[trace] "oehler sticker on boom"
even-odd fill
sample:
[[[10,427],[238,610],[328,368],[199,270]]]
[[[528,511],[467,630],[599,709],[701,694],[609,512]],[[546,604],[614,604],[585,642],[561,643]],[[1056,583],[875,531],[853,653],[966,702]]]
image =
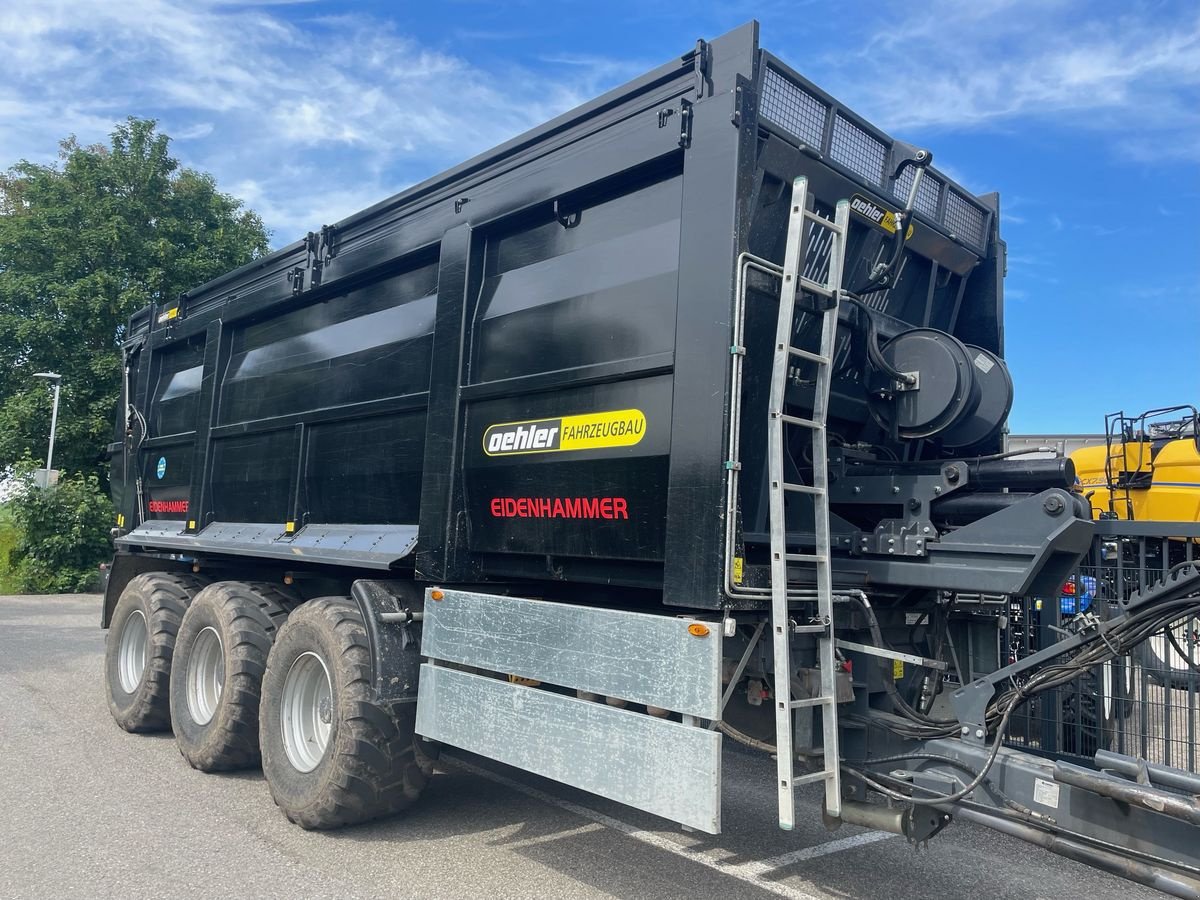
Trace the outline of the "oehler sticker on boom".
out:
[[[496,424],[487,428],[483,437],[483,450],[487,456],[500,456],[626,447],[638,444],[645,434],[647,425],[644,413],[636,408],[553,418]]]
[[[850,207],[852,211],[890,234],[895,234],[897,229],[896,222],[896,214],[892,211],[875,203],[859,193],[852,196]],[[911,238],[913,233],[913,225],[909,224],[905,239]]]

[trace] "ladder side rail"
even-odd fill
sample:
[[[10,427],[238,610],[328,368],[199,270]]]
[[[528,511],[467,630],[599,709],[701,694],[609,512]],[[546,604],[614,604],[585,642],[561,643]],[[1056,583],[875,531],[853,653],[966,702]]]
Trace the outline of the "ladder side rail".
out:
[[[819,639],[820,693],[829,700],[822,709],[823,758],[827,777],[825,783],[825,808],[835,818],[841,810],[840,752],[836,695],[836,663],[832,568],[831,526],[828,499],[828,450],[825,432],[813,434],[813,486],[821,493],[814,499],[817,554],[825,558],[817,564],[818,614],[829,624],[828,631]],[[838,202],[835,213],[834,249],[830,256],[828,279],[835,298],[824,314],[820,354],[830,362],[819,369],[813,417],[818,422],[826,423],[832,377],[832,365],[839,319],[838,298],[842,283],[850,204],[843,200]]]
[[[793,784],[794,766],[791,700],[791,646],[787,586],[786,529],[783,452],[785,423],[783,417],[795,307],[804,260],[806,219],[804,215],[808,199],[807,178],[797,178],[793,185],[769,394],[768,468],[771,559],[771,619],[774,671],[778,811],[780,829],[793,830],[795,817]]]

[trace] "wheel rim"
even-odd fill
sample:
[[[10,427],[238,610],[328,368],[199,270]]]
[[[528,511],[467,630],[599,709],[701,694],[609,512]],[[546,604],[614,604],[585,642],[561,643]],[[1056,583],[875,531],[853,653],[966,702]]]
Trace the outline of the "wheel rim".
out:
[[[225,672],[223,648],[219,635],[213,627],[209,626],[203,629],[197,637],[189,658],[186,678],[188,710],[195,723],[205,725],[214,717],[222,693]]]
[[[121,632],[118,656],[118,676],[121,687],[127,693],[132,693],[138,688],[143,678],[147,655],[148,631],[145,617],[141,610],[134,610],[126,620]]]
[[[1200,621],[1194,617],[1173,624],[1168,628],[1185,654],[1180,653],[1168,639],[1165,632],[1160,632],[1149,640],[1152,652],[1158,666],[1167,674],[1180,675],[1193,671],[1200,661]]]
[[[282,695],[281,726],[285,751],[291,765],[300,772],[310,772],[317,767],[325,755],[332,731],[332,687],[328,670],[323,660],[314,652],[304,652],[293,662],[286,676]]]
[[[1103,712],[1105,720],[1113,718],[1113,687],[1114,683],[1113,672],[1113,662],[1109,661],[1104,663],[1102,669],[1103,677],[1102,681],[1103,699]]]

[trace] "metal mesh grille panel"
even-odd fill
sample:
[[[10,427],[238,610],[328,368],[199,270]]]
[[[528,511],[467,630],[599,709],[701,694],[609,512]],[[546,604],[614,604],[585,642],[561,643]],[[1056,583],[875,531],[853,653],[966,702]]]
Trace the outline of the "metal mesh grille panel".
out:
[[[789,131],[806,143],[820,148],[828,109],[826,104],[789,81],[772,68],[767,67],[764,74],[761,101],[761,114]]]
[[[984,246],[984,226],[985,216],[983,212],[956,192],[950,191],[947,196],[945,211],[945,226],[952,235],[980,246]]]
[[[885,144],[839,114],[835,120],[830,151],[830,156],[835,160],[871,183],[877,185],[882,184],[884,167],[887,151]]]
[[[917,194],[915,205],[915,209],[930,218],[936,220],[936,213],[942,184],[940,180],[926,173],[922,178]],[[896,180],[893,189],[893,193],[903,206],[907,200],[915,174],[914,167],[907,167]]]
[[[914,177],[914,170],[908,167],[895,181],[891,178],[892,140],[875,133],[870,125],[859,125],[854,118],[797,77],[788,74],[782,64],[773,62],[760,69],[760,115],[807,146],[822,149],[828,137],[827,160],[836,163],[871,187],[891,194],[902,208],[907,199]],[[988,214],[972,196],[941,174],[935,176],[928,170],[921,181],[914,204],[917,211],[946,230],[957,240],[978,248],[986,247]]]

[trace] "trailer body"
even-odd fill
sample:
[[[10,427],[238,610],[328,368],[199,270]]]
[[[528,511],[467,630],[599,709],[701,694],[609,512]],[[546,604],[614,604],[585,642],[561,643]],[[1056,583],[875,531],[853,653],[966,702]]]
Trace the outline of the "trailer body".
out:
[[[710,832],[720,830],[720,759],[725,736],[762,748],[786,732],[801,761],[826,757],[826,769],[803,777],[838,786],[839,758],[870,761],[936,744],[939,759],[959,759],[957,774],[925,767],[904,789],[952,797],[996,726],[991,675],[1002,670],[998,626],[1010,596],[1054,596],[1091,544],[1093,524],[1068,460],[1022,461],[998,452],[1013,389],[1005,368],[998,196],[976,196],[930,165],[928,155],[883,133],[761,47],[752,22],[481,156],[131,319],[125,343],[125,376],[112,455],[117,547],[101,623],[119,630],[118,657],[145,590],[198,591],[183,621],[223,583],[315,628],[323,615],[357,618],[370,659],[371,700],[419,736],[496,758]],[[834,816],[927,839],[946,824],[917,800],[894,813],[866,809],[866,782],[850,785]],[[283,626],[270,658],[289,653],[286,676],[264,660],[263,720],[319,653]],[[814,285],[844,258],[843,285],[827,293],[835,306],[799,302],[788,336],[777,335],[789,279]],[[783,479],[827,505],[829,531],[816,511],[793,505],[773,524],[769,456],[780,451]],[[802,353],[779,382],[772,361],[790,345],[813,346],[836,308],[829,357]],[[1028,758],[1007,750],[990,760],[1017,774],[1022,802],[1038,788]],[[817,435],[775,444],[771,423],[780,415]],[[780,823],[790,827],[791,776],[783,780]],[[1172,851],[1187,841],[1170,826],[1154,845]],[[816,615],[815,597],[840,603],[837,615]],[[286,715],[262,740],[290,739]],[[1005,798],[988,795],[981,803],[1003,820]],[[827,405],[813,365],[829,368]],[[280,757],[263,744],[268,783]],[[793,273],[785,256],[803,246]]]
[[[548,580],[645,588],[672,605],[716,609],[737,593],[731,569],[749,586],[762,579],[765,435],[761,417],[732,417],[763,402],[761,367],[774,318],[771,302],[757,295],[739,312],[732,297],[739,253],[779,260],[790,185],[798,174],[809,178],[821,210],[853,197],[848,277],[862,278],[892,238],[886,227],[912,179],[891,177],[903,148],[759,47],[749,26],[444,174],[134,318],[129,333],[124,411],[144,416],[145,429],[122,418],[112,466],[124,533],[118,546],[288,560],[299,564],[409,572],[426,583]],[[977,198],[932,169],[921,186],[905,258],[894,286],[872,296],[882,341],[917,327],[937,329],[999,357],[1003,349],[1001,278],[1005,263],[995,194]],[[846,443],[862,441],[906,457],[939,456],[891,437],[873,412],[863,352],[848,330],[839,343],[831,427]],[[846,561],[864,579],[887,582],[876,561]],[[734,334],[741,326],[747,371],[738,383]],[[977,449],[997,450],[998,436],[985,434]],[[736,432],[742,458],[729,455]]]

